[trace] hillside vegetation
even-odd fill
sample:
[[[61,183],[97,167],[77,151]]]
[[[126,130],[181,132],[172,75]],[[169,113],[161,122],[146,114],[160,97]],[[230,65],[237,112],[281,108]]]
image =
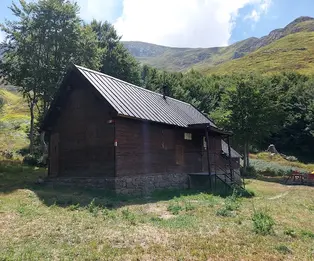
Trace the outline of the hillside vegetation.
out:
[[[4,102],[5,102],[3,110],[0,114],[0,151],[16,151],[25,147],[28,143],[27,135],[26,133],[29,123],[29,117],[28,108],[26,103],[21,95],[14,88],[1,86],[0,89],[0,96],[4,98]]]
[[[302,32],[289,35],[266,46],[261,48],[258,50],[239,59],[233,60],[216,66],[210,67],[203,65],[196,67],[205,73],[214,73],[220,74],[241,73],[253,72],[266,73],[274,73],[288,71],[296,71],[300,73],[311,74],[314,72],[314,32]]]
[[[239,71],[239,64],[235,62],[251,56],[251,63],[244,59],[244,69],[251,70],[249,67],[254,66],[253,70],[263,72],[276,72],[286,70],[296,70],[302,72],[308,72],[312,66],[310,63],[314,57],[311,40],[307,41],[307,37],[312,35],[314,28],[314,19],[310,17],[301,17],[288,24],[285,28],[273,30],[266,36],[259,38],[252,37],[225,47],[201,48],[177,48],[161,46],[140,42],[124,42],[125,47],[129,50],[134,57],[142,63],[161,69],[173,71],[183,71],[192,68],[201,69],[204,73],[215,72],[219,73],[233,71]],[[255,63],[255,53],[259,58]],[[299,46],[293,46],[297,41]],[[271,70],[266,69],[271,65]],[[276,52],[277,56],[273,56],[274,52]],[[263,55],[259,56],[261,50]],[[293,58],[297,56],[297,61]],[[289,57],[291,52],[291,59]]]

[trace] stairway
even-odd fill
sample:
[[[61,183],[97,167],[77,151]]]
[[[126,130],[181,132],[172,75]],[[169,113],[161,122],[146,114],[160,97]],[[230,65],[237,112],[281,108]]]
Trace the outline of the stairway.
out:
[[[231,174],[230,171],[224,170],[220,168],[220,173],[215,172],[215,178],[219,180],[231,188],[245,189],[244,179],[241,177],[240,172],[236,170],[232,170]]]

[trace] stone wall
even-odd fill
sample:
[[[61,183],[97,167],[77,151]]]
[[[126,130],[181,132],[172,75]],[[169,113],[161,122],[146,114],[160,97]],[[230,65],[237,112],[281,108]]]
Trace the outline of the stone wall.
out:
[[[119,194],[148,194],[155,190],[162,189],[181,189],[188,188],[188,178],[187,174],[175,174],[153,175],[145,176],[147,175],[141,175],[129,177],[125,177],[115,178],[115,191]]]
[[[62,177],[50,178],[46,181],[55,184],[59,184],[69,186],[94,187],[94,188],[105,189],[116,192],[118,194],[137,194],[142,195],[149,194],[155,190],[162,189],[181,189],[188,188],[188,175],[180,173],[172,173],[174,174],[152,175],[142,175],[111,178],[92,178],[72,177],[68,178]]]

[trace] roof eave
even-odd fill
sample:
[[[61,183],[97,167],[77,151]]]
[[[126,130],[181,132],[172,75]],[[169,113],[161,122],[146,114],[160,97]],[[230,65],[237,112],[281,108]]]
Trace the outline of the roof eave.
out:
[[[222,136],[232,136],[233,134],[233,133],[229,131],[225,131],[214,126],[213,126],[209,123],[201,123],[199,124],[192,124],[188,125],[188,127],[201,130],[206,130],[213,133],[220,134]]]

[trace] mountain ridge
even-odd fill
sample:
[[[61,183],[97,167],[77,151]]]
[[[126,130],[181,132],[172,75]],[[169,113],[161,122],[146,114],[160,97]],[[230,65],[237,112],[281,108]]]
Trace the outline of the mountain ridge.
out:
[[[304,32],[314,32],[314,18],[306,16],[302,16],[294,20],[283,28],[273,30],[267,35],[260,38],[255,37],[251,37],[235,43],[231,45],[224,47],[196,48],[185,48],[171,47],[136,41],[123,42],[124,45],[135,58],[142,63],[161,69],[172,71],[184,71],[194,67],[199,68],[220,66],[222,64],[231,61],[239,59],[260,49],[289,35]]]

